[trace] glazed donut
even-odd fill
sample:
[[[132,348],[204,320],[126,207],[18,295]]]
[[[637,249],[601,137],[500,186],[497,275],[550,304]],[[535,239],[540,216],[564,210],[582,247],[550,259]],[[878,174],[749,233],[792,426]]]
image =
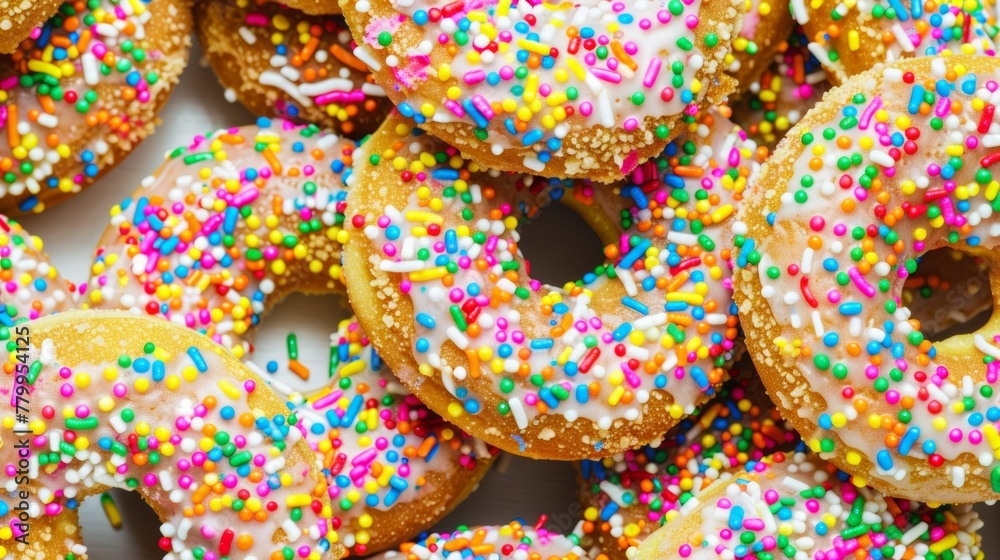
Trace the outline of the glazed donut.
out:
[[[44,252],[43,242],[39,237],[31,235],[17,222],[0,215],[0,295],[0,325],[10,328],[21,318],[35,319],[41,316],[76,308],[76,286],[62,277]]]
[[[460,526],[454,532],[425,534],[417,541],[403,544],[398,550],[386,552],[372,558],[376,560],[445,560],[449,558],[458,558],[486,556],[500,560],[512,559],[571,560],[608,560],[603,556],[590,554],[579,546],[579,531],[567,535],[547,530],[544,526],[544,516],[536,526],[525,525],[519,520],[496,526]]]
[[[911,499],[956,503],[1000,497],[1000,438],[995,424],[1000,418],[994,387],[997,378],[996,317],[976,332],[931,343],[900,299],[901,288],[922,255],[945,245],[987,260],[993,285],[997,223],[991,204],[1000,185],[991,174],[1000,126],[993,116],[1000,66],[992,57],[958,56],[907,59],[860,75],[826,95],[791,132],[759,174],[735,227],[737,248],[736,296],[749,350],[772,397],[812,449],[864,482],[890,495]]]
[[[23,39],[28,38],[35,28],[41,25],[55,13],[62,4],[62,0],[0,0],[0,53],[8,54],[14,51]]]
[[[977,532],[984,524],[969,505],[930,507],[921,503],[886,497],[869,488],[853,486],[848,476],[810,454],[797,453],[748,464],[744,471],[709,487],[698,500],[690,500],[675,523],[668,524],[645,540],[631,556],[632,560],[705,558],[761,560],[778,557],[826,560],[845,558],[906,558],[916,560],[951,558],[958,560],[982,560],[981,537]]]
[[[87,305],[156,315],[207,334],[245,359],[251,349],[248,338],[265,314],[290,291],[344,294],[340,266],[345,192],[340,174],[349,168],[355,144],[317,128],[261,118],[258,125],[219,131],[169,155],[168,162],[129,198],[112,210],[111,222],[96,253]],[[336,384],[316,394],[295,394],[287,380],[260,373],[295,404],[306,439],[320,454],[334,509],[333,523],[350,552],[361,555],[391,547],[429,527],[467,496],[485,473],[497,453],[446,424],[399,388],[356,325],[347,324],[336,334],[338,367],[331,371]]]
[[[155,128],[158,110],[166,101],[187,62],[191,27],[190,0],[138,0],[127,2],[104,0],[65,2],[61,12],[46,23],[35,37],[23,42],[13,55],[0,57],[0,129],[7,142],[0,142],[0,212],[10,214],[43,211],[46,207],[81,191],[128,155]]]
[[[742,126],[749,137],[759,144],[773,150],[788,130],[802,118],[808,110],[820,100],[829,87],[825,71],[807,48],[808,41],[798,29],[782,45],[779,53],[775,54],[769,67],[752,83],[748,85],[745,92],[731,103],[733,120]]]
[[[418,3],[387,0],[344,0],[341,6],[358,46],[354,53],[372,68],[376,80],[404,114],[484,167],[555,177],[578,177],[606,183],[624,178],[640,163],[658,154],[681,129],[684,116],[702,107],[720,102],[735,89],[734,81],[721,72],[745,6],[734,0],[673,2],[600,0],[558,3],[500,0]]]
[[[355,143],[312,126],[300,126],[284,120],[260,118],[255,126],[218,130],[168,154],[164,164],[152,175],[144,179],[140,188],[112,209],[110,222],[96,249],[84,306],[99,309],[123,309],[161,317],[202,332],[243,358],[251,348],[247,338],[266,313],[291,290],[307,293],[342,293],[341,246],[348,233],[343,228],[346,195],[341,174],[350,168]]]
[[[890,63],[901,58],[950,54],[977,54],[996,55],[992,26],[996,24],[991,0],[971,0],[967,2],[953,2],[949,0],[875,0],[868,2],[854,3],[837,0],[791,0],[791,10],[796,21],[802,25],[809,40],[809,49],[826,69],[832,82],[838,84],[878,63]]]
[[[190,330],[158,320],[124,313],[71,311],[0,330],[9,352],[3,384],[13,406],[4,412],[0,459],[5,474],[0,509],[0,558],[87,558],[78,522],[78,507],[87,498],[113,487],[137,491],[162,521],[160,546],[168,559],[233,557],[335,559],[342,551],[329,520],[331,507],[326,498],[326,483],[282,402],[260,386],[261,380],[225,350]],[[28,423],[14,417],[14,403],[19,403]]]
[[[783,0],[747,0],[745,4],[745,12],[741,27],[732,43],[732,52],[726,57],[727,71],[739,84],[739,91],[745,92],[749,86],[758,80],[761,74],[767,70],[776,54],[783,50],[785,44],[782,38],[787,37],[794,27],[794,23],[788,3]]]
[[[332,524],[337,527],[341,543],[353,554],[364,555],[394,547],[434,525],[473,491],[497,454],[496,450],[456,429],[429,410],[398,383],[379,358],[355,319],[341,321],[337,332],[331,335],[331,355],[337,363],[331,370],[331,381],[328,386],[311,394],[298,393],[276,380],[269,380],[273,388],[288,397],[303,437],[318,455],[329,484],[328,493],[333,509]]]
[[[359,138],[375,130],[393,106],[382,89],[374,83],[367,66],[352,54],[350,33],[340,16],[309,16],[278,4],[240,0],[207,0],[195,3],[196,32],[207,58],[226,91],[227,100],[242,102],[253,114],[312,122],[326,129]]]
[[[596,539],[600,549],[612,560],[625,560],[628,548],[635,546],[662,525],[677,518],[680,510],[691,500],[697,501],[701,492],[715,481],[732,475],[735,468],[760,460],[774,452],[794,450],[798,438],[790,426],[778,416],[755,371],[750,364],[740,364],[715,399],[705,405],[694,415],[685,419],[659,442],[597,461],[580,462],[580,500],[584,508],[585,531]]]
[[[735,351],[736,323],[729,291],[729,218],[762,154],[729,123],[713,113],[689,125],[690,137],[671,144],[661,159],[638,166],[626,185],[591,190],[619,220],[617,242],[604,248],[608,263],[561,289],[536,282],[519,250],[518,223],[536,216],[545,203],[563,198],[567,182],[493,173],[461,158],[456,150],[412,127],[412,122],[395,113],[359,150],[347,200],[353,232],[344,252],[349,295],[360,323],[400,380],[429,407],[470,433],[504,450],[531,457],[557,459],[603,457],[653,441],[715,392]]]

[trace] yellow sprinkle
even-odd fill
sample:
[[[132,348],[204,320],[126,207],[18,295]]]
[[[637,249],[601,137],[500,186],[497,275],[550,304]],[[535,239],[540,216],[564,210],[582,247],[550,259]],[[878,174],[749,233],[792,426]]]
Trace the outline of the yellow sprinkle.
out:
[[[298,507],[303,507],[311,505],[311,497],[307,494],[294,494],[289,496],[286,500],[286,505],[293,508]]]
[[[411,222],[428,223],[443,224],[443,218],[439,215],[430,212],[412,210],[405,212],[405,218]]]
[[[409,277],[412,282],[424,282],[442,278],[448,274],[447,268],[442,266],[410,273]]]
[[[731,204],[727,204],[718,208],[711,213],[711,217],[714,223],[720,223],[733,214],[734,210],[734,206]]]
[[[59,67],[53,64],[36,59],[28,60],[28,69],[34,72],[38,72],[48,74],[58,79],[64,77]]]
[[[364,369],[365,363],[363,360],[356,360],[351,362],[342,368],[340,372],[340,376],[342,378],[351,376],[360,372]]]
[[[551,50],[551,47],[540,42],[523,39],[518,39],[517,43],[519,47],[530,52],[545,56],[550,54]]]
[[[670,292],[665,295],[666,301],[681,301],[692,305],[701,306],[704,302],[704,296],[695,293],[687,292]]]
[[[234,400],[238,400],[240,396],[240,391],[233,385],[226,380],[218,381],[219,388],[229,397]]]
[[[860,46],[860,41],[858,32],[855,30],[851,30],[848,34],[848,46],[851,51],[855,51],[859,50]]]

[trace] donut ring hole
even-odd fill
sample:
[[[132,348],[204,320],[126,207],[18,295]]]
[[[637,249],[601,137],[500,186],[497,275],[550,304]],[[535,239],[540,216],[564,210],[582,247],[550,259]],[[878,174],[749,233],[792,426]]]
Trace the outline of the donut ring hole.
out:
[[[919,321],[921,331],[931,342],[938,342],[954,336],[975,333],[984,327],[994,313],[996,292],[992,288],[989,277],[991,258],[982,255],[982,250],[972,251],[967,248],[943,247],[925,253],[919,260],[915,273],[908,277],[903,287],[902,302],[911,312],[911,318]]]
[[[265,380],[275,379],[299,392],[310,394],[329,384],[330,334],[336,331],[336,326],[342,320],[350,317],[345,296],[332,293],[307,294],[300,292],[293,292],[278,302],[275,306],[252,332],[251,343],[252,352],[245,358],[265,372],[263,376]],[[308,376],[304,378],[290,370],[289,339],[293,334],[297,344],[298,362],[308,370]]]
[[[603,251],[605,246],[591,225],[583,218],[563,204],[554,204],[547,207],[538,220],[530,222],[521,228],[522,237],[520,245],[522,253],[530,264],[532,278],[551,285],[560,286],[569,280],[582,277],[604,263]],[[567,236],[567,232],[572,232],[572,237]]]
[[[121,519],[119,528],[114,528],[105,510],[102,494],[94,494],[85,499],[79,510],[80,526],[84,542],[88,543],[88,554],[95,558],[110,557],[126,549],[136,558],[161,558],[165,552],[157,545],[161,536],[159,529],[160,522],[152,508],[145,502],[139,493],[110,488],[108,492]],[[107,539],[112,530],[114,539]]]

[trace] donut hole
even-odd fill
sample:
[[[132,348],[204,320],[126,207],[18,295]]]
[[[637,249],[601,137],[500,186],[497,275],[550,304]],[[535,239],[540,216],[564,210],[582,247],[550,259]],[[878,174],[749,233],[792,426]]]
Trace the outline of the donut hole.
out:
[[[161,535],[159,529],[161,523],[151,507],[145,503],[138,492],[130,492],[118,489],[111,489],[108,493],[121,517],[121,525],[118,530],[113,527],[105,509],[101,494],[90,496],[84,500],[80,508],[80,524],[83,538],[91,558],[111,558],[118,557],[141,558],[162,558],[165,552],[157,546]]]
[[[254,330],[252,338],[253,351],[248,357],[263,373],[265,380],[276,380],[296,391],[308,393],[329,385],[330,335],[336,331],[340,321],[352,317],[345,296],[332,294],[310,295],[294,292],[279,302],[272,311],[265,316]],[[288,346],[288,339],[293,333],[297,342],[299,364],[308,370],[308,376],[305,380],[292,369]]]
[[[993,312],[994,297],[988,275],[988,264],[980,257],[948,246],[925,253],[920,259],[916,271],[906,280],[902,297],[904,304],[911,310],[911,319],[919,320],[923,335],[934,343],[952,336],[976,332],[988,322]]]
[[[592,271],[604,262],[603,252],[604,246],[599,236],[585,220],[564,204],[552,204],[541,214],[541,218],[522,227],[521,231],[522,237],[519,247],[530,264],[531,270],[531,277],[544,283],[560,287],[568,281],[573,281]]]

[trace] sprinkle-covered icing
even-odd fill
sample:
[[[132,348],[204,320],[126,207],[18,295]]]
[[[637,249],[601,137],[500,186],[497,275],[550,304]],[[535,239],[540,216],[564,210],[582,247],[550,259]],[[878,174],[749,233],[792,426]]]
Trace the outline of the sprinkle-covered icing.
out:
[[[36,195],[51,188],[67,194],[78,192],[110,165],[117,163],[115,151],[126,152],[151,132],[155,124],[153,108],[167,94],[181,72],[187,57],[165,56],[159,40],[184,53],[189,42],[187,31],[169,23],[189,19],[174,13],[155,21],[152,7],[158,0],[80,0],[64,2],[58,13],[41,26],[11,56],[0,61],[0,132],[7,142],[0,142],[0,196],[17,197],[20,212],[44,210]],[[169,10],[186,9],[183,2]]]
[[[338,529],[341,544],[359,556],[387,547],[396,535],[410,536],[438,519],[457,496],[440,503],[426,504],[426,495],[456,483],[446,479],[462,477],[462,471],[473,471],[484,462],[489,463],[497,451],[445,422],[401,386],[382,361],[355,320],[349,319],[341,322],[337,331],[330,336],[330,386],[307,395],[291,391],[280,382],[271,380],[272,387],[289,396],[289,404],[304,438],[318,455],[329,484],[328,493],[333,509],[332,525]],[[373,518],[377,511],[388,511],[398,504],[422,500],[423,505],[401,530],[382,527]],[[472,485],[478,477],[469,475],[467,483]]]
[[[886,497],[868,488],[854,486],[847,475],[811,455],[797,453],[748,463],[743,471],[712,487],[701,503],[693,499],[684,514],[701,517],[700,531],[676,536],[676,540],[651,538],[638,549],[635,558],[666,558],[770,560],[779,557],[801,560],[880,559],[951,560],[982,560],[981,537],[976,533],[984,524],[969,505],[932,507],[916,502]]]
[[[807,110],[817,103],[829,87],[825,71],[807,47],[808,41],[799,28],[786,40],[784,51],[777,53],[769,68],[758,79],[749,86],[746,93],[733,103],[733,119],[743,126],[749,136],[759,143],[773,148],[786,132],[804,116]]]
[[[244,95],[263,90],[276,115],[316,123],[356,137],[374,130],[391,106],[381,87],[374,83],[366,64],[353,55],[351,35],[341,16],[310,16],[275,3],[246,0],[209,0],[196,7],[196,13],[210,15],[197,25],[218,25],[218,29],[200,30],[200,35],[217,34],[225,30],[234,44],[251,58],[238,68],[227,67],[225,71],[229,76],[223,78],[227,99],[232,102]],[[208,52],[211,61],[214,48],[231,48],[228,41],[213,47],[209,42]],[[231,52],[220,55],[240,55]]]
[[[995,55],[995,21],[990,2],[982,0],[932,0],[928,2],[895,0],[871,0],[860,2],[843,2],[835,0],[791,0],[792,13],[797,21],[811,30],[809,49],[837,80],[841,82],[865,68],[847,67],[840,58],[871,57],[871,62],[891,62],[901,58],[917,56],[932,56],[946,53]]]
[[[42,240],[24,230],[20,223],[0,215],[0,325],[11,327],[16,319],[24,318],[33,319],[53,313],[74,308],[76,304],[75,285],[62,278],[45,254]]]
[[[946,245],[971,247],[987,256],[997,244],[1000,183],[994,175],[1000,156],[1000,120],[994,117],[994,107],[1000,100],[1000,69],[986,57],[919,58],[874,72],[823,100],[827,112],[796,133],[774,157],[785,158],[794,169],[791,175],[762,174],[756,196],[735,228],[739,267],[750,267],[736,278],[744,282],[737,293],[767,307],[777,324],[747,334],[757,358],[796,377],[798,385],[823,399],[806,399],[796,390],[794,411],[810,447],[826,456],[838,455],[845,469],[892,484],[898,492],[940,501],[963,501],[1000,493],[1000,409],[995,392],[1000,369],[997,329],[989,324],[973,335],[931,344],[900,300],[900,290],[924,253]],[[752,286],[755,277],[762,286],[758,294]],[[980,65],[981,74],[970,72],[970,65]]]
[[[396,151],[365,153],[349,182],[357,182],[353,196],[368,197],[369,175],[387,167],[412,194],[404,207],[389,204],[381,215],[353,215],[352,222],[378,250],[378,270],[401,274],[400,290],[412,300],[414,332],[412,355],[423,375],[437,375],[453,397],[447,413],[461,426],[464,414],[506,417],[522,431],[539,415],[559,414],[571,422],[584,417],[606,431],[616,418],[641,423],[640,412],[654,390],[670,394],[674,400],[662,413],[678,419],[691,412],[723,380],[737,332],[729,278],[729,222],[750,175],[760,166],[755,145],[723,118],[710,116],[690,124],[687,138],[670,144],[663,156],[638,167],[627,184],[615,188],[614,204],[621,208],[619,242],[604,248],[609,263],[560,289],[532,280],[518,246],[518,224],[538,213],[538,200],[561,199],[565,183],[521,177],[512,185],[494,187],[490,177],[441,142],[409,132],[402,119],[391,120],[381,134],[399,135]],[[441,348],[451,342],[463,352],[463,360],[449,360]],[[487,376],[491,393],[484,393],[479,377]],[[605,449],[612,442],[594,442],[595,450]]]
[[[243,358],[249,347],[246,336],[271,306],[292,290],[315,292],[343,291],[340,250],[348,232],[342,230],[346,197],[341,176],[350,166],[355,144],[313,126],[301,127],[284,120],[259,119],[258,125],[224,130],[195,138],[190,145],[168,153],[164,167],[144,180],[140,189],[111,210],[111,222],[95,254],[85,303],[93,308],[122,309],[159,316],[205,333]]]
[[[504,525],[471,527],[461,526],[451,533],[433,533],[422,535],[418,540],[401,545],[398,551],[390,551],[372,558],[376,560],[444,560],[450,558],[487,558],[523,560],[606,560],[602,555],[591,556],[579,546],[579,531],[567,535],[547,530],[544,526],[544,517],[533,527],[516,520]]]
[[[475,137],[488,144],[496,156],[513,147],[529,147],[534,152],[519,163],[526,169],[542,173],[551,158],[573,157],[563,149],[563,140],[571,131],[588,132],[595,127],[668,139],[675,135],[666,124],[657,124],[659,118],[697,110],[722,62],[732,30],[723,25],[711,28],[701,20],[701,0],[658,2],[650,0],[584,0],[576,2],[553,3],[530,0],[463,0],[427,3],[408,0],[354,0],[352,9],[364,15],[364,25],[352,28],[359,45],[355,53],[375,70],[390,68],[395,88],[387,91],[404,115],[422,123],[463,123],[473,129]],[[626,174],[635,164],[618,161]],[[579,162],[584,171],[595,163]],[[731,8],[734,24],[739,14]]]
[[[69,313],[0,330],[7,351],[4,399],[12,402],[0,418],[3,429],[0,464],[4,474],[0,511],[0,559],[39,557],[41,548],[67,559],[85,556],[78,529],[64,533],[59,524],[77,525],[76,514],[83,499],[111,487],[139,491],[147,501],[155,501],[162,517],[160,547],[172,558],[306,558],[314,560],[335,557],[331,548],[337,539],[325,497],[326,483],[311,466],[313,458],[293,423],[294,416],[263,412],[280,410],[280,402],[269,393],[263,394],[256,380],[221,348],[159,321],[129,316]],[[25,508],[29,521],[22,527],[19,515]]]
[[[696,499],[709,484],[732,475],[733,470],[777,451],[793,449],[798,438],[790,426],[781,420],[751,365],[740,365],[720,391],[719,396],[701,408],[695,415],[685,419],[659,442],[597,461],[582,461],[581,466],[583,504],[587,507],[583,517],[589,524],[584,528],[596,530],[603,537],[603,549],[614,557],[623,557],[629,547],[638,545],[645,537],[678,515],[680,510],[689,500]]]

